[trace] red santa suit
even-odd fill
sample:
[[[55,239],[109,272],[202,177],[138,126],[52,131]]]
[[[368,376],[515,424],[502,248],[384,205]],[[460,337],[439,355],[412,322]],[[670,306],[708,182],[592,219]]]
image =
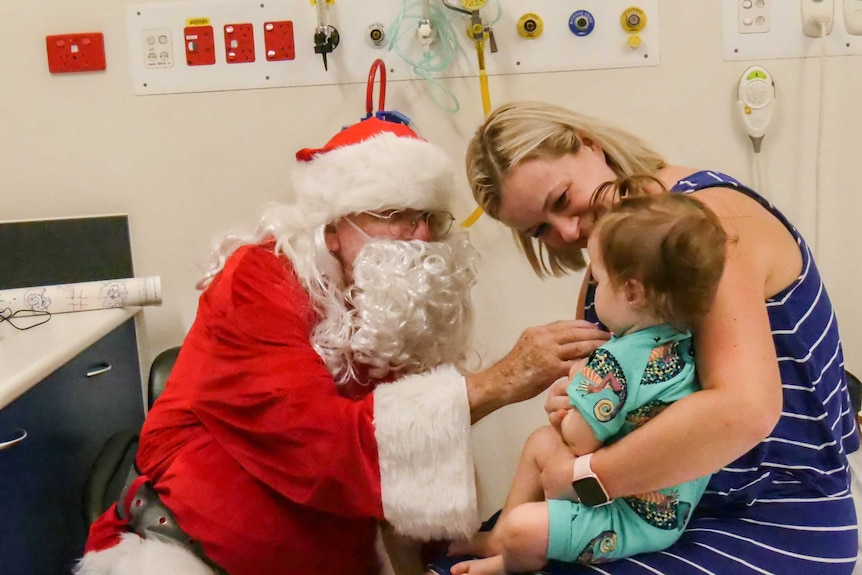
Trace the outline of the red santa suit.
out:
[[[317,319],[309,298],[289,259],[273,252],[274,243],[239,247],[202,295],[198,311],[165,390],[148,415],[143,428],[136,463],[184,531],[199,544],[209,559],[232,575],[288,575],[311,574],[370,575],[381,568],[375,549],[378,521],[388,520],[399,533],[422,539],[455,537],[473,532],[478,524],[470,436],[470,415],[463,375],[450,365],[376,386],[339,388],[309,340]],[[118,553],[137,553],[150,542],[131,535],[112,507],[92,527],[80,573],[144,573],[118,568]],[[429,196],[408,193],[420,206]],[[128,564],[149,560],[133,557]],[[107,564],[116,571],[99,571]],[[353,212],[355,205],[338,208]],[[167,566],[160,575],[173,573]]]

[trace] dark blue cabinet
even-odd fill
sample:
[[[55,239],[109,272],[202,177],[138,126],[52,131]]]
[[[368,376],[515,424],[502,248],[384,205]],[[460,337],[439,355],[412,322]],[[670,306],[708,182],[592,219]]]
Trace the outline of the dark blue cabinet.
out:
[[[74,561],[82,555],[87,533],[82,508],[83,488],[94,460],[106,440],[116,431],[141,425],[144,413],[134,320],[130,319],[0,411],[0,443],[19,437],[22,429],[28,433],[24,440],[0,452],[0,575],[51,575],[68,574]]]

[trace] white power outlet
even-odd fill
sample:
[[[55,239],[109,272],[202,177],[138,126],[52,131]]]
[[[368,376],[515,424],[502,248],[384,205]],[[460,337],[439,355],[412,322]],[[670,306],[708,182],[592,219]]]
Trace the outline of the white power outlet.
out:
[[[858,35],[862,34],[862,0],[843,0],[844,16],[844,21],[847,32],[854,35]]]
[[[172,68],[174,63],[173,46],[171,32],[170,28],[164,28],[160,29],[142,30],[143,55],[145,67],[149,69],[168,68]]]
[[[822,35],[829,35],[832,31],[834,16],[834,0],[802,0],[801,5],[801,10],[803,31],[806,36],[818,38]],[[820,28],[825,25],[825,30]]]
[[[738,8],[738,30],[740,34],[765,33],[769,31],[770,25],[770,5],[773,0],[737,0]]]

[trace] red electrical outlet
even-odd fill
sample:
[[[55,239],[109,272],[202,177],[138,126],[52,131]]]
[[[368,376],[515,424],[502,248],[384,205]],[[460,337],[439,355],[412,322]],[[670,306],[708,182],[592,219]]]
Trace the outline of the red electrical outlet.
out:
[[[250,22],[240,24],[226,24],[224,27],[225,57],[228,64],[255,62],[255,51],[253,26]]]
[[[266,59],[270,61],[294,60],[295,54],[293,27],[292,21],[272,21],[264,23],[264,35]]]
[[[185,49],[187,65],[190,66],[211,65],[215,64],[215,46],[214,35],[212,26],[192,26],[184,28]]]
[[[78,33],[76,34],[53,35],[46,37],[46,43],[49,72],[54,73],[61,73],[95,71],[106,70],[106,64],[103,33]]]

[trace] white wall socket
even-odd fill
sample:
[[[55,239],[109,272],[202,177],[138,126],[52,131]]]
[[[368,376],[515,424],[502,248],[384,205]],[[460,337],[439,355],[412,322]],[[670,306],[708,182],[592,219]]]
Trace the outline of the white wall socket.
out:
[[[172,68],[174,63],[173,46],[170,28],[155,29],[143,30],[141,36],[143,48],[143,52],[144,66],[149,69],[168,68]]]
[[[802,24],[804,35],[815,38],[831,34],[834,20],[834,0],[802,0],[801,5]],[[825,30],[821,28],[825,24]]]
[[[854,35],[858,35],[862,34],[862,0],[843,0],[844,16],[844,21],[847,32]]]
[[[769,31],[770,27],[770,5],[773,0],[737,0],[739,34],[765,33]]]

